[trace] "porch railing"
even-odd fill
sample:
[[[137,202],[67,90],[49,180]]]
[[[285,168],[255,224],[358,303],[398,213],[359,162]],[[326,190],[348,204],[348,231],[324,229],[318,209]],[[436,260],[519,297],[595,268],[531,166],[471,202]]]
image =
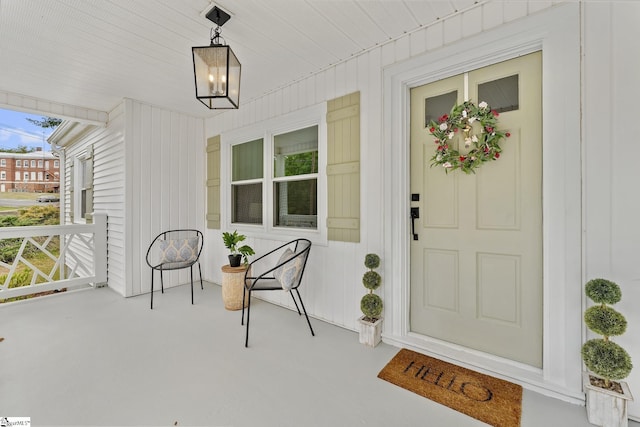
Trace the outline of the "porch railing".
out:
[[[107,217],[103,214],[94,214],[92,223],[67,225],[12,227],[0,227],[0,243],[10,238],[20,245],[15,257],[10,264],[0,260],[0,300],[43,292],[85,285],[97,285],[107,282]]]

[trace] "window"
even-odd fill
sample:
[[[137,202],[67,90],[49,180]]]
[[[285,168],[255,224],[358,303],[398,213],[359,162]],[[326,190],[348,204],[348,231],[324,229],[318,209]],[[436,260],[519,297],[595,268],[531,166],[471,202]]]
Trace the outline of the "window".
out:
[[[46,162],[45,160],[45,169],[49,169],[50,165],[50,163],[48,159]]]
[[[6,180],[6,173],[7,172],[4,171],[0,172],[0,180],[4,180],[2,181]]]
[[[232,148],[232,173],[231,192],[232,214],[232,222],[236,223],[253,224],[263,224],[263,205],[262,200],[263,178],[263,139],[257,139],[255,140],[235,145]]]
[[[93,154],[92,147],[89,147],[87,151],[74,159],[72,175],[73,183],[71,184],[72,190],[71,198],[73,205],[71,211],[76,222],[80,219],[86,220],[87,214],[93,212]]]
[[[318,229],[318,172],[319,168],[318,139],[318,125],[308,127],[284,133],[275,134],[262,138],[236,144],[231,147],[231,222],[235,224],[251,224],[275,227],[284,227]],[[269,173],[264,173],[265,161],[268,157],[273,159]],[[271,200],[267,210],[263,209],[265,200]]]
[[[15,174],[15,181],[20,181],[20,176],[21,176],[19,171],[16,171]]]
[[[36,174],[38,174],[38,181],[43,181],[43,172],[40,171]]]
[[[274,166],[273,181],[273,192],[274,226],[306,228],[317,228],[317,195],[318,161],[318,126],[313,126],[307,128],[277,135],[273,139]]]
[[[21,167],[22,165],[22,164],[21,160],[16,160],[16,167]]]
[[[36,172],[31,172],[30,175],[30,179],[33,181],[37,180],[36,179]]]
[[[54,163],[54,168],[59,168],[59,160],[55,160]]]
[[[38,168],[42,168],[43,166],[43,160],[38,160]]]
[[[36,167],[36,162],[35,160],[31,160],[31,167],[34,168]]]
[[[0,166],[5,167],[6,167],[6,159],[2,158],[4,159],[0,159]]]
[[[29,179],[29,172],[24,172],[23,175],[23,179],[24,181],[28,181]]]

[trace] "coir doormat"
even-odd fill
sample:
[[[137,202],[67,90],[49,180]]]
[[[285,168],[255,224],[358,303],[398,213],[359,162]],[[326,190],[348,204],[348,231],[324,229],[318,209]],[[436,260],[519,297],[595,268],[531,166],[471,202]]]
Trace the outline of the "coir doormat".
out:
[[[520,427],[522,392],[522,387],[518,385],[461,367],[403,348],[382,370],[377,376],[382,379],[465,414],[496,427]]]

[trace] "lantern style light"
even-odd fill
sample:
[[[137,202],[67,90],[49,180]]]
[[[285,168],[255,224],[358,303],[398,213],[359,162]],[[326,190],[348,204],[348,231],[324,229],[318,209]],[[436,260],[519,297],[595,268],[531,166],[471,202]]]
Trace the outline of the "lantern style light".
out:
[[[196,94],[196,98],[202,102],[208,109],[237,109],[239,105],[240,81],[241,65],[231,49],[220,35],[220,27],[230,19],[230,15],[215,6],[205,17],[217,24],[217,28],[210,33],[210,46],[192,47]]]

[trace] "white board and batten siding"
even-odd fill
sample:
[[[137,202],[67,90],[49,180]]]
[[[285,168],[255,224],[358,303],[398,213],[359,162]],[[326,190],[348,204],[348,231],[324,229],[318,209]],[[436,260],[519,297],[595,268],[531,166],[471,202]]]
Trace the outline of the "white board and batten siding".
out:
[[[304,289],[309,311],[313,316],[355,330],[363,288],[361,282],[363,272],[362,259],[367,252],[381,253],[382,261],[383,292],[387,306],[385,312],[393,312],[393,318],[386,318],[384,335],[393,342],[402,342],[394,337],[404,321],[396,312],[406,294],[394,292],[407,277],[388,264],[404,250],[403,237],[394,232],[393,221],[409,223],[388,206],[382,196],[398,190],[387,187],[391,172],[403,174],[388,168],[388,160],[401,155],[403,140],[391,132],[392,124],[387,121],[396,105],[383,92],[385,70],[419,57],[455,57],[476,36],[529,22],[542,41],[550,33],[578,42],[578,49],[569,56],[576,83],[566,92],[554,78],[554,48],[547,58],[543,41],[538,47],[543,50],[543,93],[565,93],[561,103],[546,109],[544,138],[552,139],[561,133],[566,144],[557,145],[564,159],[579,159],[545,185],[552,202],[564,203],[567,208],[555,224],[574,222],[570,229],[548,228],[546,236],[561,235],[566,247],[560,260],[545,259],[552,267],[560,262],[568,266],[561,277],[545,277],[546,286],[560,287],[553,300],[547,300],[545,318],[557,319],[559,323],[545,325],[545,334],[551,330],[542,371],[512,377],[534,389],[576,402],[582,394],[578,380],[581,362],[575,346],[561,343],[564,336],[572,343],[582,342],[584,330],[580,320],[585,303],[582,288],[585,281],[596,276],[610,277],[621,285],[624,296],[619,308],[629,319],[629,332],[616,340],[630,350],[632,358],[640,360],[640,344],[633,341],[640,317],[632,304],[639,299],[640,265],[637,261],[640,245],[634,218],[640,208],[638,200],[627,195],[636,193],[637,168],[631,164],[638,149],[632,136],[632,115],[637,109],[632,103],[640,97],[634,76],[640,72],[639,56],[629,54],[638,35],[634,19],[640,15],[640,5],[633,2],[514,2],[488,1],[379,47],[362,52],[347,60],[241,106],[240,110],[221,113],[206,121],[206,136],[222,135],[277,117],[320,104],[353,92],[361,92],[361,194],[360,241],[356,243],[327,241],[326,246],[315,245],[312,250]],[[220,230],[208,230],[206,240],[211,250],[211,259],[223,263],[227,252],[220,241]],[[517,37],[494,40],[492,48],[508,51],[519,41]],[[636,369],[628,379],[632,390],[640,390],[640,370]],[[251,242],[259,252],[272,247],[276,242],[262,239]],[[478,368],[504,373],[504,365],[497,360]],[[223,231],[231,226],[222,200],[221,222]],[[550,109],[559,117],[565,115],[571,125],[570,133],[562,126],[565,121],[553,120]],[[559,182],[570,202],[562,202],[554,192]],[[640,402],[630,404],[630,416],[640,419]],[[559,162],[548,148],[545,159],[552,168]],[[552,25],[559,17],[568,17],[572,25]],[[220,269],[214,268],[210,279],[220,283]],[[464,352],[458,352],[460,362],[470,362]],[[582,64],[577,53],[581,46],[585,55]],[[221,186],[228,185],[228,178],[221,176]],[[551,209],[544,213],[557,215],[557,210]]]
[[[150,292],[151,272],[145,261],[146,252],[150,243],[160,232],[172,229],[191,228],[205,231],[205,172],[206,152],[203,119],[193,117],[130,100],[125,100],[125,153],[126,163],[125,198],[126,264],[126,296]],[[165,286],[173,286],[190,282],[189,269],[171,272],[165,276]],[[206,250],[202,257],[203,276],[207,263]]]

